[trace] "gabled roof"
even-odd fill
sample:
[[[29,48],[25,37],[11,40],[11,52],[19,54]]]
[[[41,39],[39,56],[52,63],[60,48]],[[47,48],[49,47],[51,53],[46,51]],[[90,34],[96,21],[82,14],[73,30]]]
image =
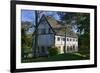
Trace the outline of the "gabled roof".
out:
[[[58,23],[59,22],[52,17],[50,16],[45,16],[52,28],[61,28],[62,26],[62,25]]]
[[[40,20],[43,18],[43,17],[47,19],[46,20],[53,30],[56,35],[65,36],[65,29],[66,31],[66,36],[70,37],[74,37],[77,38],[78,36],[74,33],[76,32],[73,32],[69,26],[67,25],[69,24],[64,24],[60,21],[58,21],[54,18],[50,16],[43,15]],[[42,21],[40,21],[40,22],[41,22]]]
[[[54,29],[54,30],[56,33],[56,35],[65,36],[65,29],[66,31],[66,36],[69,37],[73,37],[77,38],[78,37],[74,32],[67,28],[62,28],[60,29]]]

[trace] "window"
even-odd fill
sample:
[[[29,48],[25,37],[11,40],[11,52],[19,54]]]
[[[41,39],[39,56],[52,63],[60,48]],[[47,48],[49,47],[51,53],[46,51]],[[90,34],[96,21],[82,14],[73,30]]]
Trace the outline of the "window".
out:
[[[75,45],[73,45],[73,48],[75,48]]]
[[[60,41],[60,37],[58,37],[57,40]]]
[[[73,45],[73,51],[75,51],[75,45]]]
[[[46,52],[45,51],[45,47],[43,45],[41,49],[42,53]]]
[[[49,33],[51,33],[51,29],[49,27],[48,32]]]
[[[65,38],[62,38],[63,41],[65,41]]]
[[[69,41],[68,37],[67,40],[68,41]]]
[[[71,39],[70,40],[71,42]]]
[[[46,29],[41,29],[41,34],[45,34],[46,33]]]
[[[70,46],[70,51],[72,51],[72,46]]]
[[[67,51],[71,51],[68,49],[70,49],[68,45],[67,47]]]

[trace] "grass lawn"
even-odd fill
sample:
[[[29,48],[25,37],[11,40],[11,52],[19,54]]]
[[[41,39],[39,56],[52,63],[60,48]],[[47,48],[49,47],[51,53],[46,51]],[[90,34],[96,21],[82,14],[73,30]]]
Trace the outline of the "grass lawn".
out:
[[[35,62],[42,62],[55,61],[62,61],[75,60],[85,60],[90,58],[80,56],[75,54],[76,53],[68,53],[66,54],[61,54],[53,56],[45,57],[31,58],[24,59],[23,58],[22,63]]]

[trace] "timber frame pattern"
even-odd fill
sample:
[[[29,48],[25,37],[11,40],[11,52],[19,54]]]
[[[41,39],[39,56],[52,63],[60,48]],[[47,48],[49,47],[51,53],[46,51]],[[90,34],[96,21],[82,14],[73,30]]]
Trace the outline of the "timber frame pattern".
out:
[[[10,42],[11,52],[10,50],[11,54],[10,55],[11,59],[10,64],[11,64],[10,69],[12,70],[9,70],[13,73],[14,72],[24,72],[33,71],[37,71],[52,70],[67,69],[71,69],[84,68],[97,67],[97,7],[96,6],[88,5],[83,5],[71,4],[67,4],[53,3],[38,2],[35,2],[31,1],[33,2],[29,1],[11,1],[11,24],[10,28],[11,26],[10,34],[11,32],[10,38],[11,44]],[[94,9],[95,13],[94,14],[94,25],[95,23],[94,28],[94,64],[83,65],[79,65],[67,66],[62,66],[52,67],[48,67],[34,68],[30,68],[20,69],[16,69],[16,6],[17,4],[26,5],[37,5],[48,6],[52,6],[56,7],[54,6],[61,7],[70,7],[81,8],[85,8]]]

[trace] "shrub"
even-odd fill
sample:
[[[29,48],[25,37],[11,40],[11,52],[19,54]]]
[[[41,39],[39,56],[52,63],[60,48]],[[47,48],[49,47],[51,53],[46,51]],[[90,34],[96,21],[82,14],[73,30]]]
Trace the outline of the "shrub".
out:
[[[25,46],[25,47],[21,49],[21,55],[22,59],[28,58],[28,55],[31,54],[32,54],[32,48]]]
[[[59,51],[57,47],[52,47],[50,48],[49,49],[49,56],[51,56],[58,55]]]

